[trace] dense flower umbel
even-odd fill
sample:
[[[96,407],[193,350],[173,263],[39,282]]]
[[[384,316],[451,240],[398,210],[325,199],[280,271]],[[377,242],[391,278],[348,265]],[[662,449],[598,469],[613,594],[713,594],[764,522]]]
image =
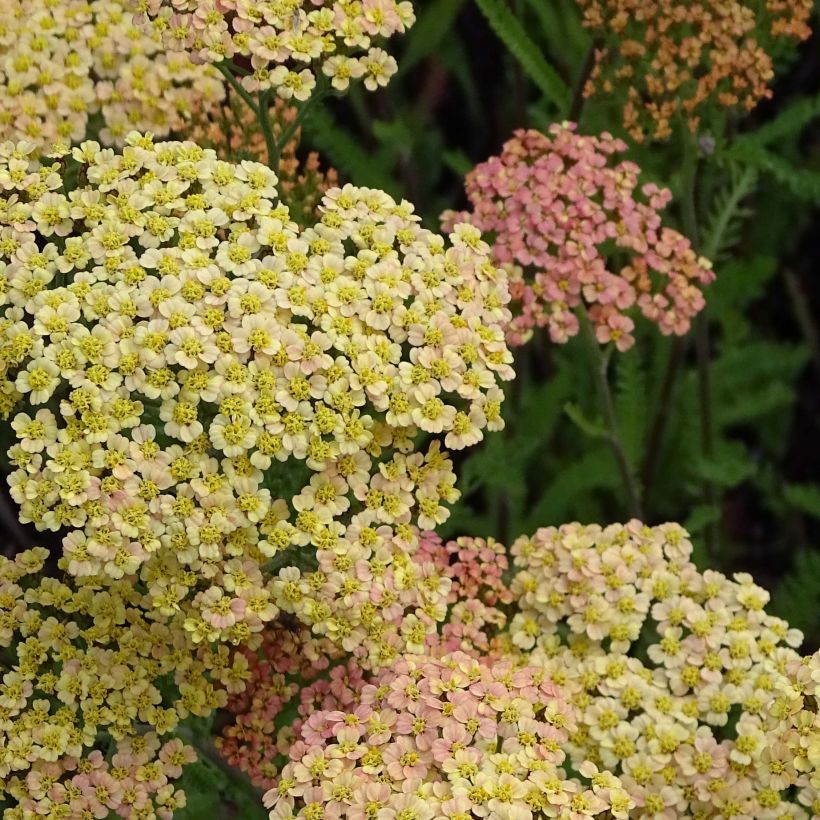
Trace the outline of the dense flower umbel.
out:
[[[712,570],[700,573],[690,561],[691,545],[679,525],[649,528],[636,521],[607,527],[572,525],[541,530],[532,538],[521,538],[511,547],[518,573],[510,586],[521,609],[510,625],[510,643],[521,650],[521,663],[542,668],[578,710],[578,726],[566,748],[574,766],[587,759],[618,776],[637,806],[630,816],[638,818],[788,818],[808,816],[801,806],[787,803],[787,789],[797,785],[799,802],[817,816],[817,774],[810,774],[812,751],[817,769],[818,719],[799,691],[809,689],[794,672],[801,659],[792,648],[800,643],[801,633],[763,611],[769,595],[743,573],[731,580]]]
[[[208,108],[197,109],[186,132],[187,138],[203,147],[214,149],[220,159],[235,161],[249,159],[269,165],[268,151],[255,114],[238,96],[232,94],[227,102],[216,102]],[[276,171],[279,181],[277,187],[280,201],[287,205],[291,216],[301,224],[316,219],[318,206],[324,193],[339,183],[336,170],[321,171],[317,152],[310,152],[302,163],[297,155],[302,130],[297,128],[292,137],[282,149]],[[270,109],[270,119],[273,132],[278,141],[297,115],[297,108],[277,98]]]
[[[439,444],[462,449],[502,426],[498,381],[513,376],[502,327],[508,320],[506,278],[492,266],[476,228],[458,225],[448,241],[421,228],[408,203],[396,203],[382,192],[349,187],[326,194],[319,223],[301,232],[275,200],[275,174],[257,163],[229,164],[191,143],[161,143],[133,134],[121,155],[87,142],[73,151],[86,184],[66,195],[57,168],[38,168],[25,145],[0,149],[0,185],[10,194],[0,215],[4,315],[0,324],[1,397],[19,441],[10,451],[12,492],[23,519],[42,529],[72,529],[64,540],[64,568],[75,577],[141,578],[156,609],[167,617],[184,608],[193,638],[242,640],[284,609],[351,650],[366,644],[374,659],[386,662],[408,645],[420,646],[444,614],[448,583],[429,563],[413,561],[417,539],[412,525],[430,529],[449,515],[445,505],[457,497],[451,463]],[[271,559],[281,572],[269,580],[264,567]],[[414,441],[420,431],[428,435],[423,450],[416,451]]]
[[[624,125],[634,140],[669,138],[675,117],[682,115],[694,131],[708,108],[741,108],[749,111],[762,99],[772,96],[768,86],[773,76],[773,61],[766,48],[782,37],[800,41],[810,36],[808,24],[813,4],[811,0],[699,0],[577,0],[584,12],[584,24],[602,46],[596,50],[595,66],[585,88],[586,96],[618,94],[628,88],[623,114]]]
[[[228,687],[229,698],[227,708],[234,718],[223,730],[222,736],[216,739],[216,746],[227,762],[247,773],[255,785],[266,790],[278,783],[277,776],[293,741],[300,731],[304,719],[317,710],[346,708],[354,702],[351,693],[360,688],[363,680],[360,666],[355,663],[339,664],[340,650],[325,638],[315,638],[306,627],[295,628],[276,623],[265,627],[259,649],[243,648],[237,651],[247,660],[248,680],[242,687]]]
[[[359,820],[370,817],[428,820],[436,818],[529,820],[534,817],[564,817],[576,820],[609,812],[624,818],[631,803],[615,778],[600,777],[591,789],[565,778],[560,768],[567,733],[575,730],[571,711],[539,670],[514,667],[510,662],[481,663],[478,659],[456,652],[441,660],[404,658],[371,682],[349,691],[349,705],[314,712],[303,722],[278,785],[264,796],[272,818],[301,817],[349,818]]]
[[[523,345],[536,327],[547,327],[553,342],[562,343],[579,331],[578,308],[585,305],[600,343],[612,342],[622,351],[633,345],[631,308],[636,307],[665,334],[686,334],[692,318],[705,305],[701,288],[713,279],[710,262],[696,255],[686,237],[662,224],[660,212],[671,200],[670,192],[650,183],[639,185],[639,166],[616,157],[627,149],[625,144],[606,133],[599,136],[578,136],[573,124],[552,125],[548,136],[534,131],[518,131],[501,152],[467,174],[466,188],[472,207],[471,213],[444,213],[445,226],[464,219],[477,227],[491,241],[496,261],[508,267],[515,317],[507,330],[509,344]],[[627,262],[619,269],[613,260],[625,257]]]
[[[217,71],[209,66],[194,66],[185,54],[165,54],[157,35],[143,32],[134,25],[131,12],[115,0],[5,0],[0,6],[0,139],[29,140],[44,148],[58,142],[72,143],[87,138],[89,127],[99,128],[99,137],[104,143],[122,145],[125,135],[136,128],[164,136],[184,125],[195,102],[220,100],[225,93]]]
[[[352,82],[362,82],[369,91],[385,85],[397,69],[396,61],[380,47],[393,35],[404,33],[414,22],[413,4],[406,0],[220,0],[128,0],[146,27],[160,34],[167,49],[183,49],[199,61],[215,63],[238,58],[250,61],[251,72],[240,79],[249,92],[273,90],[284,99],[306,100],[314,92],[318,75],[324,75],[336,90],[344,92]]]
[[[276,785],[281,763],[302,726],[303,719],[319,709],[325,710],[345,708],[352,704],[352,692],[358,691],[362,681],[359,664],[333,665],[339,658],[338,649],[326,639],[316,638],[306,629],[287,628],[278,623],[265,626],[259,649],[240,649],[247,661],[250,677],[240,690],[229,687],[228,710],[236,717],[225,728],[216,745],[228,762],[247,772],[256,785],[268,789]],[[488,662],[492,657],[491,641],[507,618],[496,606],[511,603],[511,593],[502,580],[502,573],[507,567],[507,559],[500,544],[491,540],[463,538],[445,544],[432,532],[421,533],[416,560],[432,565],[437,573],[451,582],[446,623],[439,625],[440,634],[427,635],[425,655],[442,657],[460,650]],[[286,726],[282,720],[295,712],[299,716]]]
[[[179,777],[181,766],[194,757],[178,740],[158,741],[188,715],[205,715],[226,702],[225,688],[241,686],[248,667],[241,656],[230,657],[225,647],[215,650],[194,647],[182,625],[182,615],[162,622],[144,610],[145,596],[126,581],[114,582],[102,591],[81,583],[65,583],[41,574],[47,550],[38,548],[19,554],[13,561],[0,557],[0,804],[12,797],[19,807],[3,814],[7,819],[38,816],[79,818],[108,816],[109,809],[124,817],[146,817],[154,815],[129,813],[136,807],[164,806],[168,811],[183,800],[168,782]],[[117,752],[107,765],[99,752],[108,749],[106,735],[117,741]],[[152,734],[141,738],[139,727],[151,727]]]

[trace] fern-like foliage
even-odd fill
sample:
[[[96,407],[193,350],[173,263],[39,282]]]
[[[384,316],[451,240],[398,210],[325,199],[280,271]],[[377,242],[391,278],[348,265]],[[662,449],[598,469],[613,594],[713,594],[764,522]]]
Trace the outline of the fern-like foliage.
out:
[[[765,146],[798,134],[815,119],[820,118],[820,93],[818,95],[801,99],[787,106],[771,121],[756,129],[754,133],[743,138],[760,146]]]
[[[373,155],[369,153],[348,133],[334,122],[332,117],[325,109],[315,108],[305,121],[303,127],[309,143],[323,155],[334,166],[356,184],[379,188],[391,194],[396,194],[396,185],[389,175],[374,159]]]
[[[444,38],[452,31],[452,23],[464,4],[466,0],[435,0],[424,7],[421,11],[418,19],[411,30],[408,40],[408,44],[399,63],[399,74],[403,75],[435,51]]]
[[[765,149],[753,140],[744,138],[726,151],[724,156],[738,161],[746,166],[766,172],[798,198],[814,203],[820,202],[820,173],[806,169],[798,169],[786,160]]]
[[[704,255],[716,264],[726,259],[729,253],[739,242],[744,221],[753,214],[752,210],[743,206],[744,201],[752,194],[756,186],[758,175],[757,169],[750,165],[744,166],[736,162],[729,162],[728,166],[729,176],[728,182],[719,192],[715,198],[704,232],[703,251]]]
[[[777,588],[772,600],[771,610],[777,615],[787,620],[790,624],[806,633],[810,648],[818,642],[818,614],[820,614],[820,550],[804,550],[797,554],[793,567]]]
[[[648,393],[648,375],[637,348],[619,357],[616,375],[616,397],[615,406],[621,442],[631,465],[639,464],[643,460],[648,419],[647,397]]]
[[[570,96],[569,89],[560,76],[544,57],[541,51],[529,36],[520,22],[502,0],[476,0],[477,4],[495,32],[511,53],[520,63],[526,72],[546,97],[554,103],[562,112],[566,112]]]

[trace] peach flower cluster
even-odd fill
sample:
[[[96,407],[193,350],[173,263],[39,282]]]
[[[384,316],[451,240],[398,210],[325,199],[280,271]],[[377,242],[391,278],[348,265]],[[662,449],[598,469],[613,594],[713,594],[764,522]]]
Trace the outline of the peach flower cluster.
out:
[[[607,133],[596,136],[579,136],[573,123],[551,125],[548,136],[532,130],[519,132],[503,146],[502,153],[477,166],[466,178],[466,191],[473,209],[468,213],[444,213],[445,227],[463,219],[478,227],[491,243],[496,260],[508,269],[515,316],[506,333],[511,346],[525,344],[537,327],[546,327],[554,343],[563,343],[579,332],[579,311],[587,311],[600,344],[613,343],[623,352],[634,344],[632,308],[636,308],[665,334],[685,335],[693,318],[705,305],[702,288],[714,279],[710,263],[695,253],[688,239],[662,223],[660,213],[672,199],[669,191],[651,183],[639,184],[640,169],[634,162],[617,159],[627,146]]]
[[[194,66],[186,55],[165,52],[157,35],[143,32],[134,25],[132,15],[121,0],[3,0],[0,11],[0,140],[28,140],[45,149],[53,144],[77,142],[96,132],[103,143],[121,146],[127,133],[137,128],[162,136],[184,127],[195,104],[209,104],[223,98],[224,90],[217,71],[209,66]]]
[[[494,656],[493,639],[506,623],[505,607],[514,601],[503,577],[509,567],[505,546],[492,539],[463,537],[444,543],[433,531],[421,535],[419,556],[432,562],[451,583],[448,599],[448,611],[446,620],[439,628],[438,633],[428,636],[425,653],[437,657],[458,651],[487,660]]]
[[[278,775],[286,760],[286,756],[305,719],[316,710],[348,707],[354,702],[351,693],[360,689],[364,681],[361,666],[353,662],[341,663],[340,649],[325,638],[316,638],[304,627],[278,622],[267,626],[261,635],[259,648],[244,647],[237,650],[247,660],[248,678],[244,686],[228,689],[227,711],[232,718],[215,741],[216,747],[228,763],[247,773],[253,783],[266,791],[278,783]]]
[[[446,447],[462,449],[502,426],[500,381],[513,376],[503,330],[508,318],[506,281],[474,226],[458,225],[448,240],[421,228],[411,206],[375,190],[347,187],[326,193],[318,223],[301,231],[275,199],[277,177],[256,162],[227,163],[191,142],[154,144],[149,137],[131,134],[121,154],[86,141],[63,164],[79,163],[82,186],[65,191],[61,164],[38,166],[32,145],[0,145],[0,187],[8,193],[0,214],[0,403],[16,434],[9,482],[23,522],[66,534],[61,567],[79,579],[143,581],[152,607],[165,618],[182,613],[195,641],[243,641],[284,610],[351,651],[363,646],[374,662],[388,662],[407,647],[421,647],[445,614],[449,581],[429,562],[415,561],[417,531],[441,523],[458,494]]]
[[[326,639],[313,637],[307,629],[275,622],[261,632],[261,645],[239,649],[247,660],[249,676],[240,689],[229,687],[228,711],[233,716],[217,741],[217,748],[229,763],[248,773],[252,781],[261,788],[268,789],[274,786],[291,744],[301,729],[303,720],[315,711],[350,706],[351,700],[340,703],[328,701],[359,689],[363,680],[357,663],[341,664],[339,649]],[[504,548],[495,541],[463,537],[445,544],[432,532],[421,533],[415,560],[433,567],[437,573],[450,581],[447,618],[439,627],[439,634],[428,634],[424,654],[439,657],[459,651],[487,660],[491,657],[491,643],[499,628],[506,623],[506,616],[496,607],[511,603],[511,594],[501,576],[508,566]]]
[[[669,138],[677,117],[683,117],[693,132],[710,108],[740,108],[747,111],[772,94],[768,86],[774,75],[772,53],[781,39],[805,40],[811,33],[808,25],[813,5],[812,0],[767,0],[758,3],[747,0],[700,0],[691,3],[678,0],[578,0],[584,16],[583,22],[601,45],[596,51],[594,67],[585,88],[585,96],[611,96],[627,89],[622,124],[636,141]]]
[[[226,703],[225,688],[243,680],[248,666],[241,656],[230,657],[225,647],[213,649],[193,647],[179,617],[165,622],[150,618],[144,609],[145,596],[124,580],[101,589],[84,583],[66,583],[43,574],[46,549],[37,548],[18,554],[14,560],[0,558],[0,807],[6,806],[4,820],[18,820],[35,816],[82,818],[115,815],[125,817],[170,817],[175,806],[184,806],[184,797],[173,785],[183,765],[194,760],[193,751],[176,739],[158,740],[190,715],[203,716]]]
[[[631,802],[615,777],[600,774],[587,764],[580,771],[593,777],[589,786],[565,777],[561,767],[564,757],[561,747],[575,728],[572,711],[541,671],[504,662],[486,664],[458,651],[441,660],[404,658],[371,682],[348,692],[349,704],[315,711],[302,723],[278,784],[264,795],[272,818],[400,818],[406,820],[490,818],[524,820],[540,817],[562,817],[572,820],[598,816],[627,817]]]
[[[248,92],[274,91],[282,99],[307,100],[316,88],[317,78],[323,75],[337,91],[345,91],[352,82],[362,82],[369,91],[386,85],[397,69],[396,61],[381,47],[390,38],[407,30],[415,20],[413,5],[408,0],[218,0],[128,0],[146,30],[159,34],[166,49],[188,52],[196,61],[212,63],[234,60],[241,66],[249,62],[250,70],[240,69],[240,82]]]
[[[796,650],[803,636],[783,621],[764,612],[769,595],[742,572],[730,579],[714,571],[699,572],[691,562],[691,544],[679,525],[649,527],[636,521],[607,527],[573,525],[539,530],[532,538],[521,538],[511,547],[517,572],[510,586],[520,609],[510,623],[508,651],[520,651],[520,663],[543,669],[577,710],[577,727],[564,747],[574,768],[588,760],[617,777],[636,804],[633,818],[759,818],[763,820],[816,817],[820,811],[817,769],[820,733],[816,702],[809,694],[820,678],[815,660],[802,666]]]
[[[269,166],[268,151],[255,114],[238,96],[232,94],[226,102],[217,101],[208,108],[196,109],[186,130],[186,137],[204,148],[213,148],[220,158],[236,162],[247,158]],[[310,152],[303,162],[297,154],[302,129],[297,128],[288,142],[283,146],[276,171],[279,178],[278,191],[280,201],[287,206],[292,217],[301,224],[315,220],[322,196],[328,189],[338,186],[338,177],[335,169],[321,170],[319,156],[316,152]],[[269,118],[274,136],[278,141],[297,116],[297,108],[277,98],[269,110]]]

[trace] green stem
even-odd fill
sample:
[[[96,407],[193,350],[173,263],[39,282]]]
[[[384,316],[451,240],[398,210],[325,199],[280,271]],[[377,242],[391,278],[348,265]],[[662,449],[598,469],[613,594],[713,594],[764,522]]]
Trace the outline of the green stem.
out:
[[[581,307],[579,314],[582,332],[587,346],[602,413],[607,430],[607,438],[613,451],[621,476],[630,514],[636,518],[643,520],[643,512],[639,490],[633,469],[620,437],[614,405],[607,375],[608,359],[603,354],[585,309]]]
[[[257,116],[266,145],[268,156],[268,166],[275,171],[278,171],[281,151],[274,135],[270,118],[270,93],[266,91],[260,94],[257,112]]]
[[[278,166],[281,155],[286,146],[303,123],[311,109],[319,102],[320,102],[330,93],[326,87],[321,87],[316,89],[310,98],[303,103],[294,119],[283,131],[278,141],[274,141],[273,152],[269,144],[270,165],[275,171]],[[263,122],[263,132],[265,127]]]
[[[655,476],[659,461],[666,428],[672,412],[672,404],[675,393],[675,387],[687,347],[685,337],[677,337],[672,344],[666,366],[658,404],[647,441],[646,454],[643,467],[641,482],[643,489],[643,503],[648,509]]]
[[[253,98],[245,89],[241,84],[230,67],[230,63],[219,63],[215,65],[225,77],[231,87],[242,99],[255,115],[258,119],[260,111]]]
[[[568,113],[568,121],[580,124],[586,100],[584,90],[590,75],[595,67],[596,51],[597,43],[593,40],[584,58],[574,90]]]
[[[695,338],[700,425],[701,453],[704,458],[710,459],[714,456],[715,444],[711,367],[711,345],[708,312],[705,308],[695,319]],[[687,133],[684,154],[682,216],[684,230],[696,252],[700,252],[700,240],[697,217],[696,198],[698,167],[698,153],[696,141]],[[717,553],[719,534],[716,520],[708,525],[705,531],[706,548],[709,555],[715,557]],[[705,503],[712,509],[716,509],[718,505],[717,491],[713,481],[704,480]]]

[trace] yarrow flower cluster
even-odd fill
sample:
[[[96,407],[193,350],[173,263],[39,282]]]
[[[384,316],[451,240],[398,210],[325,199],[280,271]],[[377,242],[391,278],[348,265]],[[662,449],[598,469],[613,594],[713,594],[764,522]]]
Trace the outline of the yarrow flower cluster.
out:
[[[184,805],[184,795],[173,786],[184,765],[194,760],[193,751],[176,739],[159,740],[190,715],[203,716],[226,703],[226,688],[241,682],[248,669],[241,656],[229,657],[226,646],[215,650],[192,647],[179,617],[164,624],[146,615],[144,595],[127,582],[114,582],[102,591],[83,584],[68,584],[42,573],[48,551],[38,548],[18,554],[14,560],[0,558],[0,767],[0,807],[14,800],[2,816],[7,820],[36,816],[79,818],[117,816],[135,818],[171,817],[174,809]],[[100,744],[101,732],[113,739],[114,757],[104,757],[107,743]],[[152,728],[148,734],[140,734],[140,726]]]
[[[304,721],[277,786],[265,794],[272,817],[400,818],[404,820],[429,820],[433,818],[508,818],[563,817],[579,820],[608,813],[625,818],[631,803],[615,778],[597,775],[589,787],[565,777],[559,768],[564,756],[560,748],[574,728],[572,712],[541,671],[504,662],[485,664],[458,651],[443,660],[406,658],[371,682],[349,693],[349,706],[316,711]]]
[[[811,33],[808,25],[813,5],[812,0],[767,0],[758,3],[747,0],[702,0],[693,3],[676,0],[577,0],[584,13],[583,23],[603,45],[596,49],[594,67],[585,87],[585,96],[618,94],[628,88],[622,122],[634,140],[665,139],[671,135],[675,118],[683,115],[691,130],[696,130],[708,108],[741,108],[748,111],[772,94],[768,86],[774,75],[771,49],[780,39],[805,40]]]
[[[447,240],[421,228],[411,206],[381,192],[347,186],[324,196],[319,223],[301,232],[275,198],[276,174],[253,161],[230,164],[192,143],[154,143],[134,133],[121,154],[86,142],[72,153],[87,183],[66,193],[58,164],[39,167],[30,145],[0,147],[0,185],[7,193],[0,216],[2,318],[0,322],[1,399],[19,442],[10,449],[11,490],[23,520],[53,531],[67,530],[61,566],[73,576],[101,582],[142,579],[153,607],[165,618],[182,612],[193,639],[243,641],[282,609],[352,650],[365,646],[373,662],[388,662],[409,644],[420,645],[444,615],[448,583],[431,564],[415,562],[417,531],[447,519],[446,504],[457,498],[451,463],[440,444],[460,450],[503,426],[499,381],[513,376],[502,327],[509,319],[505,276],[493,266],[476,228],[460,224]],[[415,447],[418,434],[428,435],[422,450]]]
[[[257,786],[266,789],[274,787],[291,745],[300,732],[304,719],[317,711],[350,707],[363,682],[360,665],[355,662],[340,664],[339,648],[326,639],[313,636],[308,629],[274,623],[267,626],[253,645],[237,650],[243,654],[248,666],[248,677],[240,688],[228,688],[229,697],[227,711],[233,715],[215,744],[228,763],[246,772]],[[498,629],[506,623],[506,616],[496,607],[511,603],[511,594],[501,578],[508,562],[503,547],[495,541],[463,537],[445,544],[434,532],[421,533],[415,560],[434,567],[436,572],[450,581],[447,620],[439,628],[439,634],[427,634],[425,645],[409,647],[424,651],[425,656],[445,657],[457,650],[489,662],[491,643]],[[295,711],[299,716],[287,723],[282,722]]]
[[[397,69],[396,61],[380,46],[394,35],[404,33],[415,21],[412,3],[405,0],[247,0],[129,0],[145,27],[159,35],[166,48],[186,51],[197,61],[218,63],[228,60],[250,61],[250,73],[241,72],[240,82],[248,92],[273,90],[282,99],[307,100],[315,90],[318,77],[323,75],[337,91],[345,91],[352,82],[362,82],[369,91],[386,85]]]
[[[219,72],[209,66],[194,66],[185,54],[165,53],[158,36],[138,30],[124,2],[115,0],[6,0],[0,11],[0,140],[29,140],[42,148],[84,140],[100,118],[99,139],[109,145],[122,145],[127,133],[137,128],[162,137],[183,127],[195,104],[211,104],[225,96]]]
[[[338,647],[325,638],[313,636],[306,627],[275,623],[267,626],[257,639],[259,646],[246,646],[235,651],[247,661],[248,678],[242,686],[228,689],[227,711],[232,718],[215,741],[216,747],[227,762],[245,772],[257,787],[268,790],[277,784],[279,773],[306,717],[318,710],[349,707],[353,701],[351,693],[360,689],[364,680],[361,666],[353,662],[339,663],[342,656]]]
[[[609,527],[570,525],[539,530],[534,537],[521,538],[511,547],[517,574],[510,585],[520,609],[510,623],[509,644],[522,652],[520,662],[543,669],[577,710],[577,726],[565,748],[573,767],[587,760],[617,776],[636,805],[634,818],[806,818],[820,814],[817,769],[820,720],[806,696],[819,677],[816,660],[804,666],[795,650],[803,636],[780,619],[764,613],[768,594],[742,572],[731,580],[716,571],[699,572],[690,561],[692,545],[677,524],[651,528],[635,521]],[[789,802],[796,788],[797,803]]]
[[[635,163],[617,158],[628,146],[606,133],[596,136],[579,136],[573,123],[553,124],[547,136],[533,130],[519,131],[504,145],[502,153],[477,166],[465,179],[472,212],[443,214],[444,226],[467,220],[478,228],[492,244],[494,257],[510,272],[510,288],[515,314],[506,334],[510,345],[525,344],[536,327],[547,327],[553,342],[563,343],[579,332],[578,311],[587,311],[600,343],[612,342],[622,351],[634,344],[634,323],[628,311],[635,306],[665,334],[685,335],[692,319],[705,305],[702,288],[714,279],[710,263],[695,253],[686,237],[663,225],[660,213],[671,200],[671,193],[649,182],[639,186],[640,169]],[[615,260],[626,256],[627,262],[618,269]]]
[[[232,94],[226,102],[216,102],[208,108],[199,108],[194,111],[190,125],[186,129],[187,138],[204,148],[213,148],[220,158],[236,162],[248,159],[270,165],[268,151],[255,114],[238,96]],[[298,127],[290,139],[283,147],[275,170],[279,179],[277,188],[280,201],[287,206],[290,214],[300,224],[317,219],[317,209],[325,192],[339,183],[335,169],[320,170],[319,154],[310,151],[303,163],[297,155],[302,131]],[[277,98],[268,113],[274,137],[279,141],[297,116],[297,108]]]

